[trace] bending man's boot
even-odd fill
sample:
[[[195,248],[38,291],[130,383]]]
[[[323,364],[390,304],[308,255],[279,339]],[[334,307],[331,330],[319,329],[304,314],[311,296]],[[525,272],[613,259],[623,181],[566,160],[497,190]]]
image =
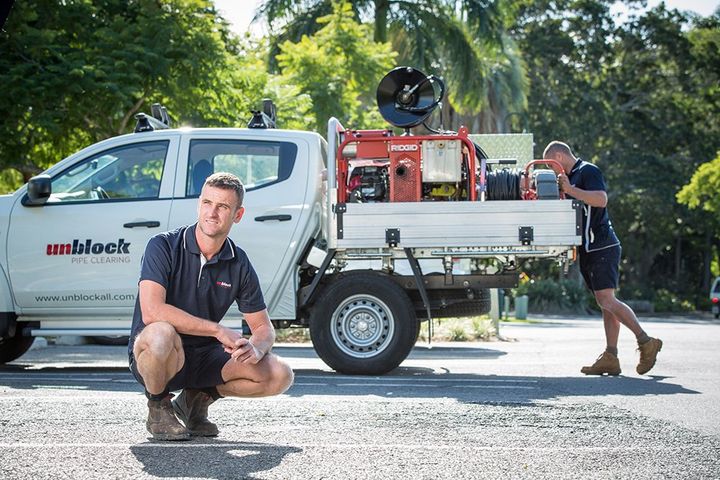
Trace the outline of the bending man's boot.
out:
[[[179,422],[175,416],[171,402],[171,395],[167,395],[161,400],[148,400],[148,407],[149,411],[146,426],[148,431],[154,439],[174,441],[181,440],[188,440],[190,435],[186,428]]]
[[[606,374],[615,376],[620,374],[621,370],[618,357],[609,352],[605,352],[600,355],[593,365],[582,367],[581,372],[586,375],[601,375]]]
[[[640,359],[636,368],[637,374],[644,374],[651,370],[655,364],[658,352],[662,350],[663,343],[660,339],[654,338],[650,338],[650,340],[643,344],[638,346],[638,349],[640,353]]]
[[[218,435],[218,429],[216,425],[208,420],[208,406],[214,402],[212,397],[201,390],[186,388],[181,393],[172,403],[174,410],[178,417],[185,425],[192,436],[204,436],[213,437]]]

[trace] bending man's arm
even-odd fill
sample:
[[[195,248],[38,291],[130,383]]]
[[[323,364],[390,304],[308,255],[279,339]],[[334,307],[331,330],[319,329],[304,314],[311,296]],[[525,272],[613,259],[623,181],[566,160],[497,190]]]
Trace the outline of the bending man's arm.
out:
[[[565,174],[560,174],[558,177],[559,183],[561,190],[576,199],[579,200],[592,207],[602,208],[606,207],[608,199],[606,191],[600,190],[584,190],[571,185],[568,178]]]
[[[139,284],[139,299],[143,322],[147,325],[160,321],[170,323],[178,333],[200,336],[208,336],[217,338],[226,348],[234,349],[240,346],[242,338],[240,333],[211,321],[194,316],[176,307],[166,303],[166,289],[161,285],[151,280],[141,280]]]

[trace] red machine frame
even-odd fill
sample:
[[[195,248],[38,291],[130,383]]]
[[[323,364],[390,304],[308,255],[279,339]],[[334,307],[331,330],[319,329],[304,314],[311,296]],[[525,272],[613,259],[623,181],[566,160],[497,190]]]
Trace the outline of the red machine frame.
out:
[[[338,203],[345,203],[347,199],[348,176],[349,172],[348,163],[354,160],[387,159],[391,168],[396,164],[403,161],[414,162],[418,167],[418,173],[421,160],[421,146],[424,141],[449,141],[460,140],[462,147],[462,160],[466,162],[468,181],[468,201],[477,201],[476,182],[477,161],[474,144],[468,137],[468,129],[462,126],[456,135],[421,135],[417,136],[409,135],[395,136],[391,130],[345,130],[340,132],[341,142],[338,147],[336,157],[336,167],[338,188],[337,199]],[[343,154],[347,146],[355,143],[355,150],[352,155],[347,156]],[[421,182],[417,182],[417,190],[415,201],[421,201]],[[481,185],[485,180],[485,171],[480,171],[480,178]],[[393,182],[390,185],[392,197]]]

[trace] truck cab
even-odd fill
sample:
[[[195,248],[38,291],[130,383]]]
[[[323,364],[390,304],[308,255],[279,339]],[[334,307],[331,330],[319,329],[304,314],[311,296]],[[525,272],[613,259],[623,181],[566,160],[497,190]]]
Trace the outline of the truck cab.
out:
[[[3,226],[0,242],[2,277],[0,281],[1,334],[0,352],[5,352],[15,337],[23,346],[36,335],[127,335],[135,301],[140,263],[147,241],[154,234],[197,221],[197,199],[206,176],[218,170],[238,174],[246,186],[245,206],[248,214],[230,235],[248,254],[257,271],[272,319],[293,321],[296,317],[294,265],[320,228],[319,205],[326,144],[318,134],[294,131],[235,129],[164,129],[120,136],[95,144],[59,162],[16,192],[0,198]],[[225,321],[231,326],[240,327],[241,315],[235,311]],[[3,362],[16,354],[16,349],[6,355],[0,353]]]

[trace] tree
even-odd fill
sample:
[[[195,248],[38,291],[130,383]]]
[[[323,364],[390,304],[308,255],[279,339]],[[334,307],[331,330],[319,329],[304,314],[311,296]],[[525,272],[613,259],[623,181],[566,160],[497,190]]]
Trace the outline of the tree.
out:
[[[700,165],[691,179],[676,195],[678,202],[694,210],[698,209],[702,211],[702,217],[709,227],[708,231],[712,233],[715,250],[712,261],[716,266],[715,275],[720,275],[720,271],[717,271],[718,260],[720,259],[720,195],[717,194],[720,190],[720,151],[712,161]],[[709,271],[711,263],[705,263],[706,275],[711,275]]]
[[[135,0],[68,0],[60,3],[48,0],[27,0],[16,4],[0,37],[0,82],[3,86],[0,109],[4,113],[0,126],[0,168],[11,167],[27,178],[81,147],[105,138],[130,131],[134,125],[134,115],[156,101],[166,104],[172,117],[203,126],[237,125],[248,117],[250,108],[259,101],[269,79],[264,65],[253,61],[243,62],[248,53],[230,33],[227,25],[208,0],[158,0],[150,2]],[[6,179],[17,181],[19,177],[6,174]]]
[[[507,1],[480,2],[476,0],[423,0],[417,1],[395,0],[361,0],[349,2],[356,20],[372,19],[375,41],[390,41],[398,55],[398,63],[414,66],[428,73],[444,75],[449,87],[449,99],[454,111],[465,115],[464,119],[493,130],[502,129],[506,115],[525,109],[527,86],[522,62],[511,38],[505,33],[512,18],[512,10]],[[304,35],[312,35],[319,27],[315,20],[328,13],[332,8],[333,0],[266,0],[261,6],[257,18],[263,18],[281,30],[275,42],[298,41]],[[479,122],[473,119],[482,111]]]
[[[287,41],[281,45],[281,52],[277,57],[282,70],[282,77],[287,83],[296,85],[311,97],[314,108],[315,121],[313,126],[316,131],[324,132],[329,118],[335,116],[353,128],[381,128],[384,123],[377,110],[367,106],[374,103],[374,87],[391,67],[395,55],[387,43],[376,43],[371,40],[369,27],[356,24],[351,7],[348,3],[336,3],[332,14],[317,19],[322,28],[311,37],[305,36],[297,43]]]
[[[568,141],[579,153],[600,166],[610,189],[610,210],[614,225],[623,242],[622,288],[624,296],[652,298],[655,290],[664,288],[673,292],[690,295],[703,290],[713,227],[700,215],[674,202],[675,195],[686,178],[690,178],[699,164],[712,158],[720,147],[719,123],[720,105],[718,68],[717,17],[700,20],[660,6],[622,25],[616,25],[610,13],[610,1],[600,0],[577,2],[561,1],[529,2],[521,11],[521,20],[515,33],[526,60],[531,83],[528,117],[540,149],[553,138]]]

